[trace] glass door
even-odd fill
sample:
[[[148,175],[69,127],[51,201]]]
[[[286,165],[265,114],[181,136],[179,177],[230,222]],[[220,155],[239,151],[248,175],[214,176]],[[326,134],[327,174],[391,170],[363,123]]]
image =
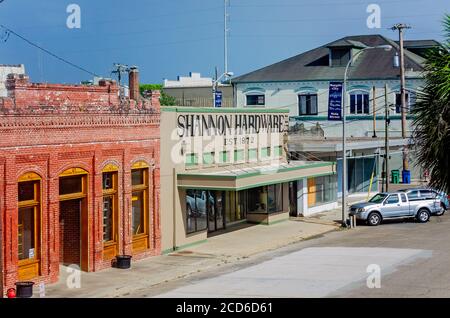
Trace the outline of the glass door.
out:
[[[206,202],[206,207],[208,218],[208,232],[213,232],[224,228],[225,216],[225,192],[221,191],[202,191],[201,200]]]
[[[225,203],[224,196],[225,198],[225,193],[221,191],[217,191],[216,194],[216,230],[223,229],[224,227],[224,220]]]
[[[212,232],[216,231],[216,212],[215,199],[214,192],[210,191],[202,191],[201,196],[201,201],[206,203],[205,204],[206,208],[208,217],[208,232]]]
[[[297,185],[297,181],[292,181],[294,182],[289,182],[289,201],[290,215],[293,216],[298,216],[297,197],[298,188]]]

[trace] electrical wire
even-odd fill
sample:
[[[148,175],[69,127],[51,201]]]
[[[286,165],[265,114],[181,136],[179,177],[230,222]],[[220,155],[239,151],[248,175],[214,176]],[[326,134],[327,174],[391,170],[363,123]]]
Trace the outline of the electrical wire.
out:
[[[330,6],[337,5],[341,6],[346,5],[346,6],[355,5],[365,5],[360,1],[346,1],[324,2],[311,2],[305,3],[303,0],[302,3],[288,3],[266,4],[243,4],[233,5],[233,7],[294,7],[317,6]],[[403,0],[388,0],[384,1],[378,0],[376,4],[388,4],[406,2]],[[421,2],[427,0],[409,0],[408,3],[415,2]],[[245,0],[241,0],[241,2],[245,2]]]
[[[97,73],[93,72],[90,71],[85,68],[78,65],[67,60],[44,48],[21,35],[17,33],[11,29],[7,27],[2,24],[0,24],[0,28],[1,27],[11,34],[12,34],[24,41],[30,45],[40,50],[57,59],[64,63],[65,63],[79,70],[89,74],[95,77],[100,77]]]

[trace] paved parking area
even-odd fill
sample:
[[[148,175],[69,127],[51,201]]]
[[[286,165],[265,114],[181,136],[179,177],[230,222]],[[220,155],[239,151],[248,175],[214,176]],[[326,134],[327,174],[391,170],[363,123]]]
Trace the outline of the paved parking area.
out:
[[[334,247],[317,247],[315,248],[308,248],[283,256],[231,273],[201,281],[192,285],[186,286],[158,296],[163,297],[181,298],[190,297],[218,297],[222,298],[249,297],[325,297],[354,283],[365,283],[369,275],[373,273],[373,265],[384,274],[395,271],[398,266],[412,262],[419,258],[428,258],[432,256],[430,251],[411,249],[382,248]]]
[[[336,226],[323,224],[307,223],[294,220],[289,220],[273,225],[253,225],[239,227],[235,230],[208,238],[206,242],[193,247],[166,255],[153,257],[140,261],[132,262],[132,268],[128,270],[112,268],[92,273],[81,273],[80,288],[69,288],[70,285],[75,286],[72,273],[67,272],[67,267],[61,266],[59,283],[46,286],[46,297],[126,297],[133,296],[144,297],[151,291],[172,281],[183,279],[195,274],[211,271],[216,268],[238,263],[255,257],[259,254],[270,251],[313,237],[336,230]],[[35,288],[36,297],[39,297],[39,290]]]

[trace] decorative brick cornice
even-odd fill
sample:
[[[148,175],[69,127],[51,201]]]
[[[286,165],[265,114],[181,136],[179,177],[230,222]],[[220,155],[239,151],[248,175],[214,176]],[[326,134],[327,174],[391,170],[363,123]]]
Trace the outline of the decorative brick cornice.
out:
[[[160,122],[160,114],[158,113],[139,114],[103,113],[66,113],[68,114],[42,115],[6,115],[0,116],[0,129],[35,128],[62,128],[85,127],[118,127],[131,126],[154,125],[159,126]]]

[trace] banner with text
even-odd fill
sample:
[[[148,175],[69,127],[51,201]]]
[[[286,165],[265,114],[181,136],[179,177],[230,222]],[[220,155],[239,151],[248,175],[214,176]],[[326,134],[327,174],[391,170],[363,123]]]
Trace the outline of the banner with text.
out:
[[[329,92],[328,115],[328,120],[333,121],[341,121],[342,119],[342,109],[343,83],[341,82],[330,82],[329,87]]]

